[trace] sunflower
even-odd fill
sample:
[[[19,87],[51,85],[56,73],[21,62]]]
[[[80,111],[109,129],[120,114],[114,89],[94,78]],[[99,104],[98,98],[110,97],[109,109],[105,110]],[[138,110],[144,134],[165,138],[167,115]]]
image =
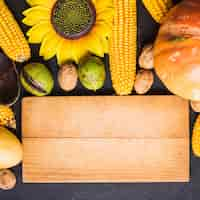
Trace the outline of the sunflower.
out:
[[[29,26],[32,26],[27,33],[30,43],[36,44],[37,43],[41,43],[40,51],[39,54],[46,60],[50,59],[56,55],[59,66],[69,60],[72,60],[78,63],[80,59],[87,53],[91,53],[101,57],[108,52],[108,40],[112,30],[113,8],[112,0],[27,0],[27,2],[31,7],[23,12],[24,17],[23,23]]]

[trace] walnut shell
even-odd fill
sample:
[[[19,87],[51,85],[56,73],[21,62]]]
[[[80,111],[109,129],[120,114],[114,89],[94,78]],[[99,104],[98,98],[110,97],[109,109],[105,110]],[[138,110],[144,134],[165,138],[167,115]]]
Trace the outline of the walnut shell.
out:
[[[139,64],[141,68],[148,69],[153,69],[154,65],[153,52],[153,45],[151,44],[149,44],[145,46],[144,47],[141,54],[139,58]]]
[[[71,64],[67,64],[63,65],[59,71],[58,76],[58,81],[61,88],[66,91],[70,91],[74,89],[76,87],[78,79],[78,75],[77,70],[75,66],[76,65],[69,63]]]
[[[16,183],[16,177],[12,171],[7,169],[2,169],[4,170],[0,170],[0,189],[7,190],[13,189],[15,187]]]
[[[190,101],[190,104],[193,110],[193,111],[198,112],[200,112],[200,101]]]
[[[149,70],[141,70],[137,73],[135,82],[134,87],[137,94],[144,94],[148,92],[153,84],[154,80],[154,77],[153,73]]]

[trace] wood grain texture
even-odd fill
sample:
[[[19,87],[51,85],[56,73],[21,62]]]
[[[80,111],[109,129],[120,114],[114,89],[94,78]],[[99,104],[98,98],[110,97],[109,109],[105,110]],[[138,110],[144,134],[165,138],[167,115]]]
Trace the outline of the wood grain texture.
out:
[[[118,97],[114,96],[94,97],[84,97],[54,97],[32,98],[26,98],[23,100],[22,119],[22,131],[24,137],[50,138],[64,138],[62,137],[77,138],[83,137],[90,138],[140,138],[180,138],[188,136],[189,123],[188,102],[174,96],[136,96]]]
[[[174,96],[146,96],[110,97],[100,96],[98,97],[58,97],[26,98],[23,100],[22,113],[22,122],[24,151],[23,172],[23,182],[29,183],[74,182],[189,182],[189,109],[188,102]]]
[[[189,142],[185,139],[60,139],[36,139],[28,138],[24,140],[24,147],[23,180],[25,182],[107,182],[163,182],[161,181],[177,182],[188,181],[189,177]]]

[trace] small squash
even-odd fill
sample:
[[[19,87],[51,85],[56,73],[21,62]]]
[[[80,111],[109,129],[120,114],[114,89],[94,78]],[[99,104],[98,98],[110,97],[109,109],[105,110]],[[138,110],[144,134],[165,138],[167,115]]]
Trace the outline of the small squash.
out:
[[[171,9],[166,17],[164,22],[159,31],[154,47],[154,60],[155,70],[157,74],[162,81],[169,90],[175,94],[184,98],[189,99],[195,101],[200,101],[200,38],[199,40],[200,32],[199,20],[200,18],[200,5],[199,0],[182,0],[178,5]]]

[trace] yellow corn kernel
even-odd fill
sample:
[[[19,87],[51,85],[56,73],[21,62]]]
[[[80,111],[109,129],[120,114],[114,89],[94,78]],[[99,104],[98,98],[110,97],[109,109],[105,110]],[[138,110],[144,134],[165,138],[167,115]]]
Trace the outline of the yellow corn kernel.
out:
[[[109,48],[110,64],[110,68],[113,87],[118,95],[129,95],[132,91],[134,86],[134,82],[136,74],[136,68],[137,34],[137,23],[136,0],[113,0],[115,11],[113,23],[112,34],[110,40]]]
[[[193,151],[196,156],[200,157],[200,115],[199,115],[196,120],[195,124],[194,125],[192,139],[192,147]]]
[[[30,50],[30,48],[27,41],[24,36],[24,35],[19,26],[14,18],[14,17],[3,0],[0,0],[0,47],[9,58],[15,61],[19,62],[23,62],[29,59],[31,55]]]
[[[16,122],[14,113],[10,107],[4,105],[0,105],[0,126],[6,126],[12,128],[16,128]]]
[[[143,3],[146,8],[149,12],[153,18],[157,23],[162,23],[164,18],[173,4],[172,0],[143,0]]]

